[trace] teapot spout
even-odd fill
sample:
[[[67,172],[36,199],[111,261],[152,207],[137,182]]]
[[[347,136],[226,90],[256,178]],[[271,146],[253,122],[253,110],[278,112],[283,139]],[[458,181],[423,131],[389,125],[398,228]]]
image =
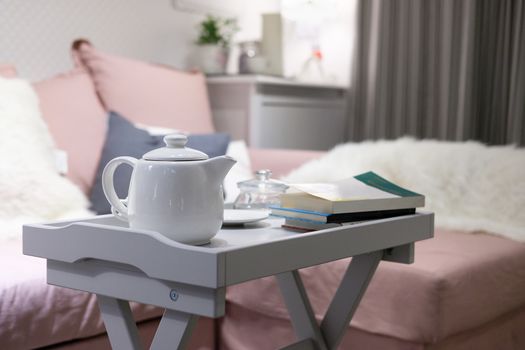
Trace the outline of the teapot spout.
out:
[[[218,182],[222,182],[230,170],[237,161],[231,157],[227,156],[220,156],[218,157],[212,158],[206,161],[205,165],[207,169],[211,175],[210,177],[217,180]]]

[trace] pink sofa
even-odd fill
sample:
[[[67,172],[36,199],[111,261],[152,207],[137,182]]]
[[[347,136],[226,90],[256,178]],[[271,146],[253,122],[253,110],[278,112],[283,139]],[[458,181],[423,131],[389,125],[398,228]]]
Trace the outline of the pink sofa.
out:
[[[382,261],[360,304],[340,347],[342,349],[376,349],[409,350],[438,349],[525,349],[525,245],[492,235],[445,231],[438,228],[433,239],[416,243],[415,263],[410,266]],[[230,287],[227,294],[227,316],[221,322],[219,337],[222,349],[276,349],[290,343],[294,337],[287,313],[275,282],[272,278],[265,278]],[[346,261],[337,261],[300,271],[317,319],[321,319],[346,267]]]
[[[47,285],[45,281],[45,264],[43,260],[22,255],[20,241],[0,245],[0,263],[3,267],[0,271],[0,349],[24,349],[45,347],[51,349],[106,349],[110,348],[99,313],[95,297],[87,293]],[[106,132],[106,118],[108,109],[126,111],[127,106],[120,106],[117,98],[115,106],[108,107],[104,104],[86,67],[77,66],[73,70],[33,84],[39,97],[42,114],[58,147],[67,151],[69,164],[68,177],[88,194],[95,175]],[[116,60],[115,66],[122,66],[122,62],[139,66],[128,68],[136,72],[154,69],[162,78],[162,73],[176,76],[170,81],[161,83],[191,96],[172,101],[178,108],[165,114],[159,113],[159,105],[152,112],[145,103],[143,114],[131,114],[132,121],[158,126],[163,126],[197,133],[214,132],[204,79],[201,74],[193,73],[189,74],[107,55],[111,59]],[[321,152],[307,151],[251,150],[250,155],[254,169],[270,168],[278,175],[285,174],[303,162],[318,156]],[[145,345],[148,346],[155,332],[162,310],[149,306],[132,303],[132,309]],[[216,322],[210,319],[200,318],[190,349],[216,349]],[[16,77],[16,68],[11,65],[0,65],[0,76],[10,78]],[[179,118],[178,114],[194,118],[186,120]],[[142,115],[153,115],[157,117],[153,121]],[[122,74],[129,78],[128,70],[123,70]],[[165,103],[170,109],[172,104]]]
[[[482,233],[475,234],[437,230],[435,239],[418,243],[416,247],[416,263],[410,266],[382,262],[343,340],[341,348],[414,350],[433,349],[525,349],[525,245]],[[71,162],[70,178],[88,192],[103,139],[106,109],[125,110],[126,100],[141,98],[141,92],[125,91],[135,84],[121,84],[123,76],[138,84],[149,76],[140,74],[138,82],[131,76],[134,71],[149,68],[130,60],[124,62],[128,70],[112,68],[124,59],[98,52],[90,46],[77,43],[74,54],[78,67],[72,72],[34,85],[42,100],[43,113],[59,146],[89,162]],[[28,276],[10,276],[15,282],[1,295],[9,299],[6,318],[0,302],[0,348],[18,349],[46,346],[56,349],[109,349],[94,298],[85,293],[47,286],[44,282],[42,264],[14,252],[15,248],[3,247],[0,257],[4,263],[24,268]],[[293,336],[287,313],[273,279],[266,278],[230,287],[227,293],[227,315],[221,320],[201,319],[191,345],[191,349],[273,349],[290,342]],[[300,271],[317,317],[322,316],[342,274],[346,261],[338,261]],[[142,102],[142,113],[132,118],[136,121],[149,123],[148,115],[155,112],[155,124],[198,132],[210,131],[211,119],[208,106],[199,105],[196,114],[207,120],[178,119],[177,112],[191,113],[192,102],[183,99],[173,103],[177,106],[183,104],[183,108],[173,110],[165,116],[157,110],[147,108],[156,101]],[[250,150],[253,169],[268,168],[280,175],[321,154],[317,152],[269,150]],[[152,338],[161,310],[141,305],[132,305],[146,344]],[[195,84],[190,95],[205,104],[207,92],[201,75],[185,75],[186,80],[193,76]],[[173,89],[159,72],[173,76],[173,71],[154,66],[164,89]],[[73,141],[64,128],[74,130],[90,128],[90,133],[78,135]],[[147,94],[144,99],[155,99],[156,95]],[[60,118],[74,118],[66,123]]]

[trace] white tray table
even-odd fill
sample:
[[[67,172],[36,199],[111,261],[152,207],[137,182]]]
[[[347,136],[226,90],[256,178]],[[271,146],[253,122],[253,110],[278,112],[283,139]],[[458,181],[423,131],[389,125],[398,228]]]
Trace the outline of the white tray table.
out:
[[[270,219],[250,226],[238,228],[224,228],[205,246],[193,246],[177,243],[156,232],[144,230],[132,230],[111,215],[100,216],[83,220],[27,225],[23,227],[23,253],[47,259],[47,280],[49,284],[96,293],[111,344],[114,349],[140,349],[141,345],[128,300],[166,308],[152,344],[151,349],[184,349],[198,316],[217,318],[225,315],[225,292],[227,286],[275,274],[287,307],[298,341],[285,349],[336,349],[368,284],[381,260],[412,264],[414,257],[414,242],[434,237],[434,217],[432,213],[417,213],[409,216],[370,221],[353,225],[306,233],[298,233],[282,229],[283,219]],[[353,257],[321,324],[317,323],[297,269],[344,258]]]

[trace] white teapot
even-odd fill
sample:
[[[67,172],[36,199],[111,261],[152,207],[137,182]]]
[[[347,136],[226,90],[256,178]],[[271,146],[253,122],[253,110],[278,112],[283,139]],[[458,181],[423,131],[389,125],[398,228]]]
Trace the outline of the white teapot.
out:
[[[130,228],[154,230],[178,242],[195,245],[206,244],[220,229],[223,219],[223,196],[222,183],[226,175],[236,161],[227,155],[209,159],[205,153],[186,147],[187,137],[179,134],[172,134],[164,137],[165,147],[148,152],[139,160],[132,157],[118,157],[110,161],[104,169],[102,185],[106,197],[119,217],[129,222]],[[128,164],[133,168],[128,195],[127,207],[118,197],[113,186],[113,178],[116,168],[122,164]]]

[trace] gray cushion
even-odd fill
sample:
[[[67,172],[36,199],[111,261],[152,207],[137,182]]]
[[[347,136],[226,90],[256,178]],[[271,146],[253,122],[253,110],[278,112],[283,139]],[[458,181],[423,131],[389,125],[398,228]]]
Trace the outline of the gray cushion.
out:
[[[146,131],[136,127],[129,121],[115,112],[110,112],[108,119],[108,127],[106,138],[90,198],[91,202],[91,209],[100,215],[111,213],[111,207],[106,198],[103,192],[102,185],[102,173],[105,166],[112,159],[119,156],[131,156],[136,158],[140,158],[149,151],[164,146],[163,139],[164,135],[151,135]],[[230,139],[229,135],[222,133],[215,134],[195,135],[189,135],[187,146],[201,151],[207,154],[210,158],[225,155]],[[128,193],[129,183],[132,171],[130,167],[124,165],[117,168],[114,178],[114,186],[119,198],[126,198]]]

